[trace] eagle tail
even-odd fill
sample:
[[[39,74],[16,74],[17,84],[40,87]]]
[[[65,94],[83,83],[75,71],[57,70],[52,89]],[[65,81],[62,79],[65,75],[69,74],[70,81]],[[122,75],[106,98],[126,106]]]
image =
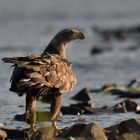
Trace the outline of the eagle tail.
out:
[[[17,58],[11,58],[5,57],[7,58],[2,58],[2,61],[6,63],[12,63],[16,64],[18,62]]]

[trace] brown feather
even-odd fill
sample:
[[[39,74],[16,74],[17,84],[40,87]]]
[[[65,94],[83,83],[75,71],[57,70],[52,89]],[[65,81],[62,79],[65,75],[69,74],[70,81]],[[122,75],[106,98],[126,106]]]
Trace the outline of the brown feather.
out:
[[[36,55],[32,56],[30,55],[26,57],[7,58],[8,62],[16,64],[16,67],[21,68],[25,68],[24,77],[26,77],[24,80],[24,78],[20,80],[19,81],[17,84],[21,89],[28,89],[28,87],[34,86],[37,84],[38,84],[50,87],[56,88],[58,89],[60,93],[70,93],[73,89],[73,88],[76,84],[76,79],[74,74],[72,70],[71,63],[57,55],[48,54],[47,56]],[[13,74],[12,77],[17,76]],[[29,81],[27,80],[28,78],[29,80]]]

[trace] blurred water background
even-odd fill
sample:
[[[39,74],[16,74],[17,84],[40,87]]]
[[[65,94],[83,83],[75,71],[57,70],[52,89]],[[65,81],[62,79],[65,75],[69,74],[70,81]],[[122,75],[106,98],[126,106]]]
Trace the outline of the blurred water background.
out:
[[[114,40],[108,43],[101,40],[98,35],[93,30],[94,27],[105,28],[116,28],[121,26],[128,27],[132,27],[140,24],[140,0],[69,0],[17,0],[0,0],[0,58],[7,56],[9,57],[14,56],[23,56],[33,52],[41,53],[52,38],[60,29],[71,27],[76,27],[82,29],[86,34],[87,38],[83,41],[76,41],[72,43],[68,50],[68,58],[74,65],[74,69],[78,79],[78,84],[74,92],[70,96],[66,95],[64,101],[64,106],[74,102],[69,98],[84,87],[98,88],[107,83],[115,83],[119,85],[125,85],[132,79],[140,76],[140,48],[136,51],[125,51],[125,47],[137,45],[140,40],[127,39],[126,42]],[[27,127],[26,123],[13,121],[12,119],[16,114],[24,113],[25,97],[20,98],[16,94],[12,93],[8,90],[10,86],[9,81],[12,71],[12,69],[9,64],[4,64],[1,60],[0,62],[0,122],[4,123],[6,126],[14,128],[15,127],[20,128]],[[133,113],[121,113],[117,114],[110,114],[82,115],[81,117],[85,118],[87,122],[93,121],[99,123],[101,126],[106,127],[117,123],[123,120],[140,116]],[[98,107],[106,105],[111,106],[119,102],[124,99],[115,98],[116,96],[101,94],[92,94],[94,105]],[[102,46],[103,44],[113,47],[113,50],[99,55],[91,55],[90,51],[94,45]],[[73,124],[78,117],[66,115],[59,121],[59,125],[64,126]],[[38,103],[38,110],[46,108],[46,104]],[[135,100],[140,103],[139,99]]]

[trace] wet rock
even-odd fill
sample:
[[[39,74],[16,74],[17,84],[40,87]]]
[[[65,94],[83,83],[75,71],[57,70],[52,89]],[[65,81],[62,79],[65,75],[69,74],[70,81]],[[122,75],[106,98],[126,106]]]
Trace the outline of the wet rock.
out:
[[[139,87],[136,87],[132,88],[134,87],[130,88],[132,87],[122,86],[116,86],[118,85],[114,86],[113,85],[111,86],[110,84],[110,87],[107,87],[103,89],[102,87],[100,90],[97,91],[102,92],[100,91],[105,92],[107,92],[112,94],[113,95],[117,95],[121,98],[127,98],[125,97],[130,98],[140,98],[140,91]]]
[[[138,119],[130,119],[132,120],[128,120],[121,122],[117,127],[120,135],[121,134],[122,134],[132,130],[135,131],[140,130],[140,120]]]
[[[87,102],[92,100],[92,98],[90,94],[90,89],[86,88],[83,89],[76,94],[76,95],[71,98],[71,99],[84,102]]]
[[[92,114],[94,111],[93,104],[88,102],[81,102],[83,103],[72,104],[69,106],[62,106],[61,108],[62,114],[65,114],[63,115],[67,114],[71,115],[84,114]]]
[[[70,107],[77,107],[81,109],[82,111],[83,109],[83,113],[86,114],[92,114],[94,110],[93,105],[93,103],[87,102],[81,102],[83,103],[71,104]]]
[[[62,106],[61,111],[63,115],[70,115],[85,114],[96,114],[111,113],[112,111],[112,107],[105,106],[101,107],[96,107],[96,108],[91,105],[93,104],[89,105],[84,105],[85,104],[87,103],[79,103],[77,104],[73,104],[69,106]],[[84,106],[80,106],[83,104]]]
[[[140,114],[140,110],[138,110],[134,113],[139,114]]]
[[[116,88],[118,86],[114,83],[110,83],[112,84],[106,84],[101,87],[101,90],[105,90]],[[112,91],[113,90],[111,90],[111,91]]]
[[[61,109],[62,114],[67,115],[77,115],[78,113],[83,114],[84,112],[85,111],[80,108],[78,107],[73,106],[75,107],[70,106],[72,107],[68,106],[62,106]]]
[[[60,134],[59,133],[59,137],[63,138],[67,138],[71,136],[75,138],[80,137],[85,138],[83,139],[94,140],[107,140],[107,137],[106,137],[103,129],[98,125],[94,123],[87,124],[79,123],[80,124],[76,124],[71,127],[67,130],[63,132]]]
[[[114,38],[118,40],[124,40],[128,37],[129,33],[128,33],[127,29],[122,28],[120,27],[121,28],[111,29],[98,29],[98,31],[97,31],[101,36],[104,41],[109,41]]]
[[[129,120],[123,121],[119,124],[114,126],[109,127],[104,130],[106,130],[106,134],[108,138],[108,140],[139,140],[140,138],[140,119],[131,119]]]
[[[1,128],[0,131],[0,138],[2,133],[2,136],[6,137],[6,139],[11,140],[20,140],[18,139],[23,140],[28,140],[29,139],[29,135],[28,134],[25,130],[11,129],[5,128]]]
[[[117,29],[116,31],[112,32],[112,33],[116,39],[120,40],[124,40],[128,37],[128,33],[127,30],[121,29]]]
[[[116,86],[116,89],[119,89],[111,93],[114,95],[119,95],[119,97],[135,98],[140,98],[140,91],[139,86],[140,78],[139,77],[135,77],[137,78],[131,80],[126,86],[122,86],[125,88],[123,89],[119,88],[121,89],[117,88],[119,86]]]
[[[56,140],[56,138],[55,134],[54,129],[47,127],[48,128],[44,127],[46,128],[41,128],[36,131],[36,132],[32,134],[31,139],[32,140]]]
[[[109,83],[111,84],[106,84],[101,87],[102,88],[92,89],[89,91],[94,92],[96,93],[97,92],[110,92],[115,91],[113,90],[117,88],[117,85],[114,83]]]
[[[99,54],[103,53],[103,49],[98,47],[99,46],[94,46],[91,51],[91,54]]]
[[[102,39],[105,41],[110,41],[112,39],[116,39],[122,41],[127,40],[125,39],[132,38],[138,40],[139,40],[140,34],[140,25],[135,25],[137,26],[122,27],[124,26],[120,27],[122,26],[115,28],[109,28],[105,29],[101,28],[95,28],[97,29],[93,31],[97,33],[102,37]]]
[[[14,116],[13,120],[20,121],[25,121],[26,120],[25,117],[26,117],[25,114],[26,113],[22,114],[18,114]]]
[[[101,54],[105,52],[108,52],[112,50],[112,47],[106,46],[101,46],[95,45],[97,46],[93,46],[91,50],[91,54],[97,55],[95,54]]]
[[[24,108],[24,106],[22,105],[17,106],[20,108]]]
[[[82,103],[73,104],[69,105],[73,107],[74,105],[74,107],[78,107],[82,109],[86,107],[90,107],[93,108],[93,103],[87,102],[80,102]]]
[[[122,102],[117,104],[113,107],[113,111],[116,112],[124,112],[129,111],[127,112],[131,111],[135,111],[133,112],[137,111],[137,106],[139,105],[135,102],[131,100],[126,100],[122,101]]]

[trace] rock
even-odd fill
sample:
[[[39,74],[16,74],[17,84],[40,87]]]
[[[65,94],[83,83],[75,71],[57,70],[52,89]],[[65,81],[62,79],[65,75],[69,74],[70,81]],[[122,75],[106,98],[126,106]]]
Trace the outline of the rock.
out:
[[[20,121],[25,121],[25,113],[23,114],[18,114],[14,116],[13,120]]]
[[[102,46],[104,45],[100,46],[96,45],[97,46],[93,46],[91,50],[91,54],[95,54],[93,55],[97,54],[101,54],[105,52],[108,52],[112,50],[112,47],[106,46]]]
[[[7,137],[7,135],[5,131],[1,130],[0,131],[0,140],[5,140]]]
[[[115,91],[113,90],[117,88],[117,85],[114,83],[109,83],[111,84],[106,84],[101,87],[102,88],[92,89],[89,91],[97,93],[100,92],[110,92]]]
[[[123,134],[117,138],[119,139],[117,140],[140,140],[140,133],[138,132],[129,132],[127,133]]]
[[[128,33],[127,30],[120,29],[116,29],[118,30],[114,31],[114,33],[112,32],[113,33],[115,38],[119,40],[124,40],[128,37]]]
[[[74,125],[67,130],[61,133],[61,135],[60,133],[58,137],[65,138],[67,138],[71,136],[75,138],[80,137],[90,140],[107,140],[107,137],[106,137],[103,129],[98,125],[94,123],[86,124],[80,123],[78,123]]]
[[[32,134],[31,139],[32,140],[56,140],[56,135],[55,137],[54,129],[47,127],[49,128],[44,127],[46,128],[41,128],[36,131],[36,132]]]
[[[92,98],[90,94],[90,89],[86,88],[83,89],[74,96],[71,98],[71,99],[84,102],[87,102],[92,100]]]
[[[71,104],[70,107],[77,107],[81,109],[84,115],[85,114],[92,114],[94,111],[93,104],[89,102],[81,102],[83,103]]]
[[[122,102],[117,104],[113,107],[113,111],[116,112],[124,112],[129,111],[127,112],[131,111],[135,111],[133,112],[137,111],[137,106],[139,105],[135,102],[131,100],[126,100],[122,101]]]
[[[90,107],[93,108],[93,103],[87,102],[80,102],[82,103],[72,104],[69,106],[73,106],[78,107],[82,109],[86,107]]]
[[[102,48],[98,46],[94,46],[91,51],[91,54],[99,54],[103,53],[103,49]]]
[[[112,91],[118,86],[114,83],[109,83],[111,84],[106,84],[101,87],[101,91]]]
[[[120,123],[117,127],[119,134],[123,134],[130,131],[135,131],[139,130],[140,132],[140,119],[129,119],[131,120],[127,120]]]
[[[62,114],[67,115],[77,115],[78,113],[83,114],[84,112],[85,111],[81,109],[81,108],[73,106],[62,106],[61,109]]]
[[[140,91],[135,91],[135,90],[139,89],[137,88],[138,89],[134,89],[134,91],[130,90],[126,91],[117,91],[111,94],[117,95],[118,93],[119,97],[121,97],[125,98],[123,97],[127,98],[125,97],[130,98],[140,98]]]
[[[119,124],[114,126],[109,127],[104,130],[106,130],[106,134],[108,138],[108,140],[139,140],[140,138],[140,119],[131,119],[129,120],[123,121]]]
[[[61,107],[61,111],[63,115],[70,115],[85,114],[98,114],[107,113],[111,113],[112,111],[112,107],[105,106],[101,107],[93,107],[92,103],[86,102],[81,102],[83,103],[72,104],[69,106],[63,106]]]
[[[90,102],[88,106],[88,103],[79,103],[77,104],[73,104],[69,106],[63,106],[61,107],[61,111],[63,115],[70,115],[85,114],[97,114],[108,113],[112,113],[112,107],[105,106],[101,107],[97,107],[99,108],[95,107],[93,108],[92,104]]]
[[[62,106],[61,108],[62,114],[67,115],[65,114],[73,115],[77,115],[78,113],[81,114],[91,114],[95,111],[94,110],[92,103],[86,102],[81,102],[83,103],[72,104],[69,106]]]
[[[140,111],[136,111],[136,114],[140,114]]]
[[[92,125],[92,133],[91,131],[92,135],[92,138],[95,140],[107,140],[107,138],[104,131],[99,125],[96,124],[95,123],[93,127]]]
[[[122,98],[126,98],[124,97],[131,98],[140,98],[140,90],[139,86],[135,86],[138,85],[139,81],[140,81],[138,77],[137,79],[134,79],[129,82],[126,86],[121,86],[114,84],[116,83],[106,84],[101,87],[101,88],[97,89],[93,89],[89,90],[92,92],[96,92],[111,93],[113,95],[117,95]]]
[[[137,26],[123,27],[124,26],[120,27],[122,26],[115,28],[105,28],[107,29],[103,28],[105,29],[101,28],[103,29],[99,28],[97,30],[97,26],[95,31],[94,29],[94,32],[96,32],[101,36],[104,41],[111,41],[111,39],[116,39],[122,41],[124,41],[129,38],[134,38],[132,39],[138,40],[140,36],[140,25],[135,25]]]
[[[12,140],[20,140],[18,139],[23,140],[28,140],[29,139],[29,135],[28,134],[25,130],[11,129],[5,128],[1,128],[0,131],[0,139],[1,137],[1,133],[2,135],[3,136],[7,138],[5,139]]]

